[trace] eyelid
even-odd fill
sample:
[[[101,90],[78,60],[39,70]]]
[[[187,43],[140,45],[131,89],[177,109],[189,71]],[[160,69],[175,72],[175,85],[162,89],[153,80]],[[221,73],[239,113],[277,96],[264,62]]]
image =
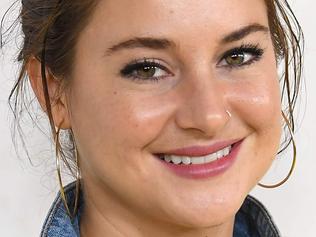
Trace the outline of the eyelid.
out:
[[[155,58],[149,58],[145,57],[147,58],[133,60],[133,61],[124,66],[123,69],[120,70],[120,75],[124,77],[133,79],[138,80],[138,79],[143,81],[158,80],[166,77],[168,76],[154,77],[146,79],[139,78],[134,76],[132,73],[135,70],[142,67],[143,66],[150,66],[159,68],[159,69],[164,71],[169,75],[174,76],[174,75],[171,71],[168,66],[164,65],[166,64],[164,60],[159,59]]]
[[[144,58],[142,59],[138,59],[134,60],[131,62],[126,64],[124,67],[125,68],[129,66],[140,65],[145,64],[154,65],[152,66],[157,66],[162,67],[160,68],[168,71],[168,72],[170,71],[168,67],[163,64],[166,64],[163,60],[155,58]]]
[[[227,51],[220,57],[218,62],[217,65],[219,67],[239,68],[240,68],[243,66],[251,64],[252,62],[260,60],[265,50],[262,48],[261,48],[259,44],[243,44],[238,47],[235,47]],[[237,52],[248,53],[253,55],[255,57],[252,59],[250,59],[250,63],[248,62],[242,64],[238,66],[231,65],[227,65],[221,66],[220,63],[227,57]]]

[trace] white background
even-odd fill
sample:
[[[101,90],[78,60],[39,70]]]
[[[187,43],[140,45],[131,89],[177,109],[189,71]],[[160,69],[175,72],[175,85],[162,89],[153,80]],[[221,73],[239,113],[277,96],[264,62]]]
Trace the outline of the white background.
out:
[[[25,135],[29,138],[30,154],[34,163],[32,167],[25,153],[21,150],[18,158],[11,141],[10,124],[12,120],[7,103],[7,98],[14,79],[18,71],[14,63],[14,56],[12,49],[6,49],[0,60],[0,191],[0,236],[13,237],[19,237],[38,236],[44,218],[58,188],[55,180],[53,155],[49,139],[36,129]],[[284,237],[316,237],[316,163],[315,155],[316,139],[316,92],[316,80],[313,72],[316,68],[315,58],[316,54],[316,22],[314,12],[316,5],[314,0],[291,0],[290,2],[304,30],[306,39],[305,60],[305,84],[306,88],[302,97],[299,116],[301,123],[299,130],[296,134],[298,149],[298,162],[295,172],[289,181],[279,189],[268,190],[257,187],[252,193],[264,203],[273,215]],[[279,159],[271,169],[265,179],[266,182],[280,178],[289,167],[291,154],[289,152],[285,157]],[[7,9],[12,0],[1,0],[0,7],[0,16]],[[32,127],[32,122],[26,121],[25,126]]]

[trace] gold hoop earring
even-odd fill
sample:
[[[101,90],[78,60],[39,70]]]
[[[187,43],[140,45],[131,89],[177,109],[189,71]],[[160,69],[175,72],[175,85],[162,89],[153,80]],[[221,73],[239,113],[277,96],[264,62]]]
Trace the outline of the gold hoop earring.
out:
[[[271,185],[267,185],[259,183],[257,184],[261,187],[270,189],[279,187],[284,184],[284,183],[288,181],[288,180],[291,176],[294,170],[296,163],[296,156],[297,152],[296,143],[295,143],[293,131],[292,131],[290,123],[288,119],[282,110],[282,116],[285,121],[289,131],[291,138],[292,145],[293,149],[293,153],[292,164],[290,170],[285,178],[280,182],[276,184]]]
[[[73,140],[74,147],[75,151],[76,173],[76,176],[75,199],[73,208],[71,213],[69,206],[68,207],[68,202],[62,180],[61,169],[61,159],[60,150],[58,149],[58,145],[60,141],[59,137],[60,131],[60,126],[59,126],[55,135],[54,142],[55,140],[55,145],[56,165],[57,174],[59,185],[61,198],[67,212],[68,216],[72,219],[74,218],[77,212],[78,202],[79,198],[80,180],[80,175],[79,164],[78,153],[74,139]],[[70,167],[68,163],[67,166],[70,170]],[[73,136],[72,130],[71,132],[72,136]]]

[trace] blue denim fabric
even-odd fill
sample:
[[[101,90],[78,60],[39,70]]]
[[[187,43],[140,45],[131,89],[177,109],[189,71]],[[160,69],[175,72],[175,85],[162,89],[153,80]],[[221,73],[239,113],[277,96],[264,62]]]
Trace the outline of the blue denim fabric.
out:
[[[71,220],[67,213],[66,209],[61,198],[60,194],[58,194],[50,209],[45,221],[41,232],[40,237],[79,237],[80,235],[79,227],[80,217],[83,207],[83,199],[81,194],[79,200],[79,205],[77,214],[73,220]],[[75,183],[72,183],[65,187],[65,192],[68,203],[69,208],[74,207],[75,191]]]
[[[271,216],[263,205],[256,199],[250,196],[248,196],[244,202],[242,206],[236,215],[235,219],[234,232],[233,237],[281,237],[278,229],[274,223]]]
[[[233,237],[280,237],[280,234],[271,217],[264,206],[259,201],[249,195],[236,215],[235,221]],[[60,195],[57,196],[51,208],[43,226],[40,237],[80,237],[80,231],[79,227],[80,219],[80,215],[83,209],[84,203],[82,193],[79,198],[79,206],[77,214],[72,221],[68,216]],[[69,207],[73,207],[73,205],[75,194],[75,184],[73,183],[65,187],[66,196],[69,203]]]

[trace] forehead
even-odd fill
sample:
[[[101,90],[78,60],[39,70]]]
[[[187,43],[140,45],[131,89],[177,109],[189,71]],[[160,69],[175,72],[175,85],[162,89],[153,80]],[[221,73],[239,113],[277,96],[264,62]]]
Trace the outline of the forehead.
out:
[[[219,39],[224,35],[249,24],[257,23],[268,26],[266,5],[264,0],[171,0],[101,0],[93,14],[92,18],[85,31],[92,36],[102,37],[105,42],[125,38],[143,36],[157,36],[171,38],[186,39],[190,34],[190,38],[199,37],[209,39]]]

